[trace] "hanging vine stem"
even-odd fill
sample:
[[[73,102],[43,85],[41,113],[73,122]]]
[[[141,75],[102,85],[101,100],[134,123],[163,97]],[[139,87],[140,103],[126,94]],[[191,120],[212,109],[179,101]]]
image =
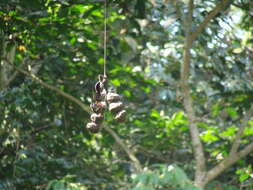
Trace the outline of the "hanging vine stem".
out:
[[[107,77],[106,72],[107,55],[107,0],[104,0],[104,75],[105,79]]]

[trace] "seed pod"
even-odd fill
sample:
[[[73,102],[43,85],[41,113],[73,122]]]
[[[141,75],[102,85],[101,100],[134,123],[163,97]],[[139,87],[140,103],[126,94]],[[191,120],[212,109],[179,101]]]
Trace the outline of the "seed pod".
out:
[[[91,106],[90,107],[93,112],[97,113],[99,109],[97,105],[98,104],[93,103],[89,105]]]
[[[111,92],[109,92],[106,97],[107,102],[110,103],[119,101],[121,98],[119,94]]]
[[[107,93],[106,89],[103,89],[101,92],[101,96],[104,101],[105,98]]]
[[[115,120],[119,122],[123,122],[125,119],[126,115],[126,111],[125,110],[121,110],[123,111],[118,112],[116,116],[115,115]]]
[[[101,101],[96,103],[98,107],[102,110],[106,109],[107,105],[105,101]]]
[[[122,110],[123,108],[123,103],[121,102],[118,102],[114,103],[110,103],[109,106],[109,111],[113,113],[116,113]]]
[[[106,102],[104,101],[99,101],[101,102],[97,102],[90,105],[91,108],[93,112],[98,113],[102,113],[106,107]]]
[[[103,96],[99,93],[95,93],[93,96],[93,99],[96,101],[102,101],[103,100]]]
[[[95,93],[96,91],[94,98],[96,101],[100,101],[104,100],[107,92],[106,91],[105,86],[104,88],[104,83],[100,81],[96,83],[95,86]]]
[[[91,122],[92,123],[88,123],[86,126],[87,129],[92,133],[98,133],[100,128],[98,124]]]
[[[104,88],[104,87],[103,83],[99,81],[99,83],[98,81],[95,85],[95,92],[98,94],[100,94]]]
[[[92,122],[97,123],[95,124],[100,124],[103,120],[104,118],[102,114],[100,112],[99,114],[93,113],[90,118]]]

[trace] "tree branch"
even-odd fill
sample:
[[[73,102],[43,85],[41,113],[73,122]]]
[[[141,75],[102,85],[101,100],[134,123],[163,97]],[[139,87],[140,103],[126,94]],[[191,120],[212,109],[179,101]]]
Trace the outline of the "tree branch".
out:
[[[240,126],[239,130],[236,135],[235,140],[230,151],[230,156],[236,153],[237,152],[241,142],[241,139],[243,135],[245,129],[247,125],[249,120],[251,119],[253,112],[253,105],[251,105],[250,109],[247,111],[242,120],[241,126]]]
[[[48,125],[44,126],[37,128],[32,131],[31,131],[30,135],[32,136],[46,129],[51,128],[51,125]]]
[[[212,169],[208,171],[205,178],[202,183],[202,186],[206,185],[209,182],[215,178],[223,172],[228,168],[234,164],[242,158],[249,154],[249,153],[253,151],[253,142],[252,142],[249,144],[242,150],[237,153],[235,153],[229,156],[220,163],[218,164]]]
[[[33,80],[34,81],[42,85],[42,86],[55,92],[69,100],[75,103],[81,107],[83,111],[90,113],[91,113],[89,106],[88,106],[83,103],[78,99],[71,95],[49,84],[43,81],[33,74],[30,73],[17,67],[12,64],[7,60],[5,61],[10,65],[16,70],[21,73],[27,76]],[[106,126],[103,126],[105,130],[111,134],[115,139],[116,141],[126,153],[130,159],[133,163],[135,168],[137,171],[141,171],[142,169],[141,165],[139,161],[132,152],[123,142],[121,139],[113,130]]]
[[[229,156],[222,161],[222,162],[218,164],[212,169],[207,172],[205,179],[202,183],[202,186],[204,186],[209,182],[215,178],[223,172],[228,168],[234,164],[239,160],[247,155],[251,152],[253,151],[253,142],[252,142],[245,147],[245,148],[238,152],[238,149],[240,145],[242,136],[245,129],[249,120],[251,119],[253,111],[253,105],[251,105],[250,109],[247,111],[242,120],[242,122],[231,149],[230,152]]]
[[[173,160],[164,158],[164,156],[156,152],[145,148],[141,146],[138,146],[134,148],[137,150],[134,150],[142,153],[149,158],[153,158],[153,159],[161,161],[167,163],[171,163],[172,161]]]
[[[44,87],[51,90],[56,92],[60,95],[66,98],[66,99],[70,100],[78,105],[86,112],[90,113],[90,107],[84,104],[78,99],[67,93],[43,81],[33,74],[30,73],[22,69],[17,67],[12,64],[11,65],[12,67],[19,72],[27,76],[36,82],[40,84]]]
[[[195,112],[193,108],[193,102],[190,93],[189,81],[190,69],[190,63],[191,55],[190,50],[192,46],[191,32],[192,24],[192,14],[194,6],[193,1],[194,0],[190,0],[188,6],[188,13],[185,24],[185,29],[186,35],[184,48],[183,63],[181,73],[181,85],[184,96],[184,106],[189,122],[190,131],[192,142],[194,154],[194,157],[196,161],[195,183],[197,185],[199,185],[204,179],[205,174],[206,170],[204,153],[200,137],[198,128],[196,124],[196,119]]]
[[[128,155],[131,160],[133,161],[134,165],[135,168],[137,172],[141,172],[142,171],[142,167],[139,161],[132,152],[123,142],[115,132],[110,128],[106,126],[103,126],[105,130],[111,134],[119,145],[121,146]]]
[[[207,26],[212,19],[221,11],[227,6],[231,3],[232,3],[233,0],[223,0],[221,1],[215,6],[213,10],[209,12],[209,13],[203,21],[204,22],[200,23],[194,32],[191,37],[192,42],[196,40],[196,39],[199,35],[199,34],[203,32],[203,31]]]

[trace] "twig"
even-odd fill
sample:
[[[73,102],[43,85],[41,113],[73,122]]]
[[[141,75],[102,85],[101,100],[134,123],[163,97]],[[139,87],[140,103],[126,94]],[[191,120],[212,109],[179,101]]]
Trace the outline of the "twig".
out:
[[[172,162],[172,160],[167,159],[163,157],[161,157],[163,156],[159,154],[150,150],[148,150],[140,146],[139,147],[138,145],[137,150],[142,152],[142,153],[146,155],[144,156],[150,157],[163,162],[168,163]]]
[[[133,161],[135,168],[137,172],[141,172],[142,171],[142,167],[139,161],[134,155],[130,149],[126,146],[116,133],[110,128],[106,126],[103,126],[103,128],[113,136],[116,141],[124,150],[128,155],[131,160]]]
[[[247,111],[242,120],[241,126],[240,126],[239,130],[236,135],[235,140],[230,151],[230,155],[231,155],[237,152],[238,149],[240,145],[242,136],[243,136],[243,134],[249,120],[251,119],[253,111],[253,105],[251,105],[251,108]]]
[[[221,1],[215,6],[213,10],[209,12],[209,13],[203,21],[204,22],[200,23],[194,32],[191,37],[192,42],[194,42],[199,35],[207,26],[212,19],[221,11],[227,6],[231,3],[232,3],[233,0],[223,0]]]
[[[51,128],[51,126],[49,125],[45,125],[47,126],[43,126],[39,128],[34,129],[36,130],[31,131],[30,135],[34,135],[46,129]]]

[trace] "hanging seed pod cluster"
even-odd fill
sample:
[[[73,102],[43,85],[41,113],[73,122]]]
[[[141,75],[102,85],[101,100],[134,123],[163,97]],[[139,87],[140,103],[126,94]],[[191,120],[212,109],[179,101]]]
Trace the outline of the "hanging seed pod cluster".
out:
[[[115,92],[110,91],[108,93],[105,86],[106,86],[106,77],[102,75],[99,75],[99,80],[95,85],[95,94],[93,98],[95,102],[90,105],[90,106],[93,113],[91,114],[90,118],[91,122],[86,125],[86,127],[91,133],[95,133],[99,132],[102,123],[104,119],[104,113],[107,108],[108,108],[110,112],[114,115],[115,120],[118,122],[123,122],[125,118],[126,114],[126,111],[124,110],[124,106],[121,100],[122,100],[121,96]]]
[[[109,105],[109,111],[114,114],[115,118],[116,121],[120,122],[124,121],[126,113],[125,109],[124,111],[124,106],[122,102],[121,101],[121,96],[114,92],[109,92],[106,97],[106,99]]]
[[[95,102],[90,105],[92,112],[93,112],[90,117],[91,122],[86,125],[86,127],[90,132],[95,133],[99,132],[102,123],[104,119],[104,113],[107,108],[114,115],[114,119],[118,122],[122,122],[125,120],[126,112],[124,109],[124,105],[123,105],[121,96],[115,92],[111,91],[107,92],[106,87],[106,82],[107,76],[106,78],[107,48],[106,49],[107,43],[106,44],[107,35],[107,0],[105,0],[104,3],[104,56],[104,75],[99,75],[99,80],[95,85],[95,94],[93,98]]]

